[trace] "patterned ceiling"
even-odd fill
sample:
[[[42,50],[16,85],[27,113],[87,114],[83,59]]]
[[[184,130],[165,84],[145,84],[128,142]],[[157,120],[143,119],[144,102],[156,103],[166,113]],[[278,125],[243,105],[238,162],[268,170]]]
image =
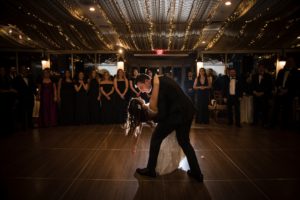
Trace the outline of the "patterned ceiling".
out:
[[[230,6],[226,6],[224,0],[37,0],[9,0],[1,2],[0,35],[0,48],[5,49],[13,48],[59,50],[90,50],[115,51],[121,47],[128,51],[150,51],[156,49],[162,49],[176,52],[181,51],[221,51],[257,49],[281,49],[300,48],[300,4],[298,0],[232,0]],[[95,11],[89,11],[92,6]]]

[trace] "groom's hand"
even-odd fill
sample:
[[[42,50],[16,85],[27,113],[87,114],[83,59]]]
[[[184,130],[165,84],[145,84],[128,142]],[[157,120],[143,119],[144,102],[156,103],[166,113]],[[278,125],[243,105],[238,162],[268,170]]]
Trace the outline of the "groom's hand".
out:
[[[153,83],[154,85],[158,85],[159,83],[159,77],[156,73],[153,79]]]

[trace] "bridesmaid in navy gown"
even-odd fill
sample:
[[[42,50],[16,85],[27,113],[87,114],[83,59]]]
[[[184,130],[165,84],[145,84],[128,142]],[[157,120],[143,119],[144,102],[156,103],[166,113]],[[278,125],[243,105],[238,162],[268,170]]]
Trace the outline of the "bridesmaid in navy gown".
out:
[[[208,79],[204,68],[200,68],[199,73],[197,77],[194,82],[194,87],[193,87],[197,92],[197,108],[196,123],[200,123],[208,124],[209,122],[209,112],[208,108],[209,102],[209,93],[211,86],[211,84]]]
[[[115,96],[115,100],[116,118],[116,122],[119,123],[124,123],[126,119],[126,110],[127,105],[126,94],[128,90],[128,81],[123,70],[122,69],[118,69],[116,77],[114,79]]]
[[[100,82],[101,100],[102,107],[101,110],[101,122],[104,124],[111,124],[115,122],[116,121],[114,105],[114,97],[113,99],[114,89],[113,82],[110,78],[110,74],[108,72],[104,72],[103,76],[103,80]]]
[[[89,116],[88,115],[88,98],[87,94],[88,88],[88,84],[84,79],[84,74],[83,72],[79,72],[78,76],[78,80],[75,83],[74,88],[75,86],[76,96],[75,117],[75,120],[78,125],[83,124],[87,124]]]
[[[89,117],[89,121],[91,124],[95,124],[100,122],[100,81],[98,76],[96,72],[96,70],[92,70],[90,74],[90,77],[88,83],[89,84],[88,97]]]
[[[62,125],[70,125],[74,123],[74,119],[75,101],[75,93],[74,84],[70,70],[66,70],[63,78],[60,79],[58,85],[58,101],[60,104],[60,121]]]
[[[141,93],[140,92],[136,85],[136,78],[139,74],[138,70],[137,68],[133,68],[132,75],[129,81],[130,91],[129,99],[130,98],[139,97]]]

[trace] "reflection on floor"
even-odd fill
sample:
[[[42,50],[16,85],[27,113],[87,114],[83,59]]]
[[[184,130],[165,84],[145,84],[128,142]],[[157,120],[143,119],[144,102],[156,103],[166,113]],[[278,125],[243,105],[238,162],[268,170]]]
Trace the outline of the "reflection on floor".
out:
[[[102,199],[106,200],[113,199],[148,199],[163,200],[174,199],[205,200],[210,199],[231,200],[286,199],[300,199],[300,133],[277,130],[267,130],[256,127],[244,126],[240,128],[230,127],[222,124],[200,125],[194,124],[191,130],[191,141],[195,149],[205,179],[203,185],[189,178],[185,171],[178,170],[170,174],[153,179],[140,177],[135,174],[136,167],[145,167],[148,156],[149,142],[152,131],[150,127],[145,127],[138,145],[138,150],[135,154],[131,154],[132,140],[125,136],[119,125],[99,125],[58,127],[43,129],[35,129],[27,132],[19,133],[0,139],[1,199]]]

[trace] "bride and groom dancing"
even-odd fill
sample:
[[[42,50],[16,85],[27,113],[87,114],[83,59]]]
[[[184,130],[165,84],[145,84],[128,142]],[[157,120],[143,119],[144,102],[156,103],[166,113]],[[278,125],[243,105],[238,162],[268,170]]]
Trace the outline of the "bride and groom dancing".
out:
[[[129,109],[130,120],[133,127],[137,127],[140,122],[145,122],[151,119],[155,119],[157,125],[152,135],[151,139],[148,163],[146,168],[139,168],[135,170],[139,175],[151,177],[156,177],[157,173],[161,175],[160,170],[163,170],[162,163],[157,163],[159,155],[161,145],[164,139],[171,141],[163,148],[167,148],[166,151],[170,150],[171,146],[178,143],[186,156],[190,168],[187,172],[188,174],[199,182],[203,182],[203,176],[200,169],[195,152],[190,142],[189,134],[194,114],[194,107],[190,99],[185,94],[176,82],[167,76],[161,76],[155,75],[152,82],[151,78],[145,74],[140,74],[136,80],[136,84],[141,92],[152,93],[149,105],[147,108],[140,100],[134,99],[130,102]],[[158,160],[163,163],[167,160],[171,162],[176,163],[173,170],[178,168],[180,160],[176,159],[168,154],[164,154],[170,158],[163,158]],[[177,142],[169,135],[175,130]]]

